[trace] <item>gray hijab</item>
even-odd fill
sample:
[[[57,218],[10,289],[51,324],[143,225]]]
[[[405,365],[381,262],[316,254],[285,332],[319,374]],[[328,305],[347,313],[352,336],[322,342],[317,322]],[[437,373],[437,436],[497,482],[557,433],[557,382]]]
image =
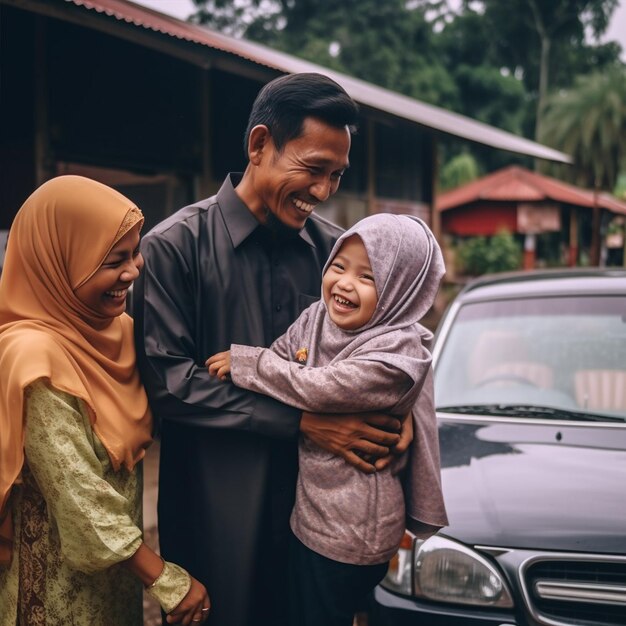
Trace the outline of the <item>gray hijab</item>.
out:
[[[347,238],[356,235],[360,237],[366,249],[373,272],[378,298],[377,306],[371,319],[361,328],[354,330],[342,330],[331,320],[323,300],[312,306],[308,312],[314,319],[307,363],[313,366],[322,366],[348,357],[382,361],[398,367],[420,385],[431,360],[426,361],[420,344],[423,336],[430,334],[419,323],[433,303],[445,270],[441,251],[432,233],[423,221],[413,216],[385,214],[376,214],[360,221],[342,235],[337,241],[324,268],[325,272]]]

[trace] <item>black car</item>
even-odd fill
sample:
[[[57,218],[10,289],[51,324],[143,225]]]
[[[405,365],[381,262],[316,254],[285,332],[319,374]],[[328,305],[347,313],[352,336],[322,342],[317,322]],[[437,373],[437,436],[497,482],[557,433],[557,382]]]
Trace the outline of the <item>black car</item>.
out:
[[[609,626],[626,625],[626,270],[607,270],[534,272],[486,277],[469,284],[455,300],[440,323],[433,352],[442,462],[442,480],[450,524],[424,543],[408,536],[373,598],[369,626],[532,626]]]

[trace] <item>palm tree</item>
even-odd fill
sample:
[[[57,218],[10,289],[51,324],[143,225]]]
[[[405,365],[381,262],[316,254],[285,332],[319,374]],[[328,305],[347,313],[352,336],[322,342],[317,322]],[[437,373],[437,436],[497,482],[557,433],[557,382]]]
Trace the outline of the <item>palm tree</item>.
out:
[[[619,172],[626,163],[626,68],[620,67],[606,72],[577,77],[574,88],[554,94],[547,102],[542,119],[542,130],[541,141],[573,156],[573,166],[570,170],[572,181],[582,186],[611,191],[615,186]]]
[[[561,177],[569,178],[576,184],[594,189],[596,193],[600,190],[613,191],[620,172],[626,164],[626,70],[623,66],[604,72],[578,77],[573,88],[553,95],[547,103],[542,120],[542,141],[571,155],[573,159],[573,166],[568,174],[561,169]],[[597,265],[600,258],[600,239],[601,217],[599,207],[593,208],[592,229],[591,264]],[[572,228],[577,228],[574,223],[577,219],[575,213],[571,211]]]

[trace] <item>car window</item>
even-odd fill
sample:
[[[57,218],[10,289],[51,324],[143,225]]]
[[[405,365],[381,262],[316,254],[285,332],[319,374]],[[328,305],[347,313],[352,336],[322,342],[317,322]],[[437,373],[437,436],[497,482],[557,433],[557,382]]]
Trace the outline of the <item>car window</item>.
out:
[[[460,308],[442,345],[436,365],[436,398],[438,406],[518,404],[542,406],[626,418],[626,297],[616,296],[577,297],[573,296],[506,300],[465,304]]]

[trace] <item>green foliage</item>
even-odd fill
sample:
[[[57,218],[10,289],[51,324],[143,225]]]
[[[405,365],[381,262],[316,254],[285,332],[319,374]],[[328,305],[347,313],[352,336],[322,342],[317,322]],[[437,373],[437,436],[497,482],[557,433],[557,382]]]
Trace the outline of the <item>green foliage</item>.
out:
[[[538,108],[550,91],[570,88],[576,75],[606,70],[619,65],[620,46],[616,43],[589,44],[586,32],[598,37],[604,33],[619,0],[463,0],[456,11],[444,0],[193,0],[198,9],[190,19],[226,33],[247,38],[420,100],[452,110],[514,133],[532,136],[536,133]],[[512,157],[471,145],[472,153],[486,171],[508,164]]]
[[[337,52],[333,60],[333,67],[343,72],[392,90],[441,106],[453,107],[458,104],[457,90],[453,79],[438,57],[431,27],[421,10],[409,10],[403,0],[328,0],[322,2],[311,0],[297,0],[286,14],[286,25],[274,42],[282,49],[315,62],[320,62],[315,48],[329,50],[332,44]]]
[[[378,85],[439,106],[459,109],[460,102],[455,81],[439,56],[434,33],[421,8],[408,8],[405,0],[277,0],[263,2],[259,0],[193,0],[201,8],[193,17],[194,21],[217,27],[226,32],[241,32],[248,38]],[[227,4],[240,7],[247,5],[248,24],[244,24],[242,10],[228,9]],[[268,14],[259,14],[260,5],[269,7]]]
[[[623,172],[618,175],[617,182],[613,191],[613,195],[622,200],[622,201],[626,201],[626,172]]]
[[[609,71],[578,77],[573,88],[554,95],[548,102],[545,113],[542,141],[573,156],[574,162],[570,175],[576,183],[590,188],[594,187],[611,191],[615,187],[620,169],[626,168],[626,69],[616,68]]]
[[[516,270],[520,268],[522,252],[521,247],[510,233],[502,231],[489,238],[481,236],[468,239],[458,247],[457,257],[461,265],[458,269],[464,273],[474,276],[490,273]]]
[[[460,64],[453,71],[453,75],[462,100],[464,104],[464,113],[478,120],[513,133],[522,134],[522,126],[525,104],[525,91],[523,83],[512,75],[504,75],[499,68],[487,65],[471,66],[467,64]]]
[[[470,154],[466,152],[454,157],[441,168],[440,179],[440,187],[441,191],[446,191],[461,186],[478,178],[479,174],[479,169],[475,158]]]
[[[551,84],[555,86],[566,86],[570,84],[573,69],[569,62],[573,60],[570,55],[573,49],[579,53],[590,52],[596,47],[585,43],[585,28],[597,38],[606,31],[610,17],[618,4],[618,0],[506,0],[481,0],[477,2],[465,0],[466,10],[471,12],[470,5],[483,17],[482,29],[491,35],[491,44],[488,48],[488,54],[492,61],[498,60],[513,73],[518,68],[523,69],[523,79],[529,92],[537,92],[541,68],[540,64],[541,36],[548,37],[551,43],[549,69],[552,76]]]
[[[527,99],[526,105],[532,107],[527,113],[527,132],[537,125],[535,120],[537,112],[551,89],[569,86],[574,75],[596,68],[616,63],[619,58],[619,47],[611,44],[600,46],[587,44],[585,36],[586,30],[597,37],[606,31],[609,19],[617,5],[617,0],[484,0],[464,0],[462,13],[443,31],[451,30],[446,49],[452,63],[447,67],[456,67],[467,59],[473,68],[485,65],[499,69],[506,69],[509,75],[518,77],[523,83]],[[456,53],[451,47],[457,47]]]

